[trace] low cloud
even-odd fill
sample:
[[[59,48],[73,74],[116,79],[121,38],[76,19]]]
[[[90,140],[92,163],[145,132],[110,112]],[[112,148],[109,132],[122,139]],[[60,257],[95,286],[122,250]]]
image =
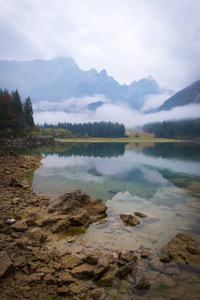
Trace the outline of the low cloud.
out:
[[[134,128],[142,126],[147,123],[152,122],[161,122],[171,120],[178,120],[192,118],[199,118],[200,104],[193,104],[177,107],[169,111],[162,111],[146,114],[139,112],[135,110],[122,105],[108,104],[104,104],[95,111],[96,112],[86,109],[77,113],[52,110],[54,111],[35,111],[34,115],[34,119],[36,124],[44,124],[44,122],[51,124],[56,124],[59,122],[76,123],[108,121],[122,123],[128,128]]]
[[[88,96],[80,98],[72,98],[59,102],[41,101],[34,104],[33,103],[33,107],[34,111],[43,112],[48,111],[57,112],[61,112],[65,111],[71,113],[76,113],[81,111],[87,107],[87,105],[100,101],[102,102],[106,102],[106,99],[104,95],[95,95],[93,96]]]
[[[147,98],[144,105],[143,106],[141,110],[143,112],[147,112],[152,110],[156,110],[163,104],[165,100],[169,99],[174,93],[174,92],[170,91],[172,92],[167,92],[162,94],[154,95],[152,95],[148,97]]]

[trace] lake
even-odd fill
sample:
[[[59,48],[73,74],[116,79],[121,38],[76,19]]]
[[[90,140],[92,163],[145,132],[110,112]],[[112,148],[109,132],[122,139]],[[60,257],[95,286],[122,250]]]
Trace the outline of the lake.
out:
[[[119,249],[139,251],[144,248],[151,251],[153,255],[158,255],[160,248],[169,242],[179,232],[188,234],[200,242],[200,145],[192,143],[159,143],[146,145],[130,143],[64,143],[59,145],[49,146],[38,151],[47,158],[42,161],[43,165],[33,173],[26,173],[23,178],[31,183],[34,190],[38,195],[44,194],[53,199],[67,192],[80,189],[96,199],[101,198],[106,203],[108,216],[106,224],[92,223],[84,234],[78,233],[76,242],[72,245],[67,242],[68,235],[74,235],[73,231],[58,238],[57,249],[61,251],[67,247],[74,251],[80,247],[80,241],[84,240],[91,252],[100,249],[107,251],[115,251]],[[132,213],[136,211],[140,211],[147,214],[147,218],[141,220],[140,225],[135,227],[123,227],[119,215],[121,213]],[[193,273],[193,282],[199,279],[199,274]],[[183,275],[182,282],[187,282],[184,270]],[[197,294],[199,293],[198,286],[194,284]],[[126,287],[131,295],[131,287]],[[188,294],[190,289],[188,279]]]

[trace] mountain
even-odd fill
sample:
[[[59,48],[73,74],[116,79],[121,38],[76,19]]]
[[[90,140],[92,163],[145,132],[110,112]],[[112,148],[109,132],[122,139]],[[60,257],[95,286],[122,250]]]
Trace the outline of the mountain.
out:
[[[94,68],[88,71],[81,70],[72,58],[64,58],[60,57],[53,60],[13,61],[0,61],[0,89],[18,90],[23,100],[29,95],[33,103],[42,102],[40,101],[60,102],[72,98],[80,98],[90,96],[103,95],[110,103],[118,102],[125,103],[136,109],[140,109],[148,96],[161,94],[165,91],[159,87],[159,85],[154,78],[150,76],[138,81],[134,81],[128,86],[124,84],[120,85],[115,79],[107,74],[106,69],[98,73]],[[86,107],[93,110],[101,105],[101,104],[98,98],[94,103],[98,102],[98,103]]]
[[[189,86],[178,92],[171,97],[167,100],[159,107],[158,111],[165,110],[169,110],[175,107],[180,106],[181,106],[193,103],[200,103],[200,80],[197,81],[193,83]]]

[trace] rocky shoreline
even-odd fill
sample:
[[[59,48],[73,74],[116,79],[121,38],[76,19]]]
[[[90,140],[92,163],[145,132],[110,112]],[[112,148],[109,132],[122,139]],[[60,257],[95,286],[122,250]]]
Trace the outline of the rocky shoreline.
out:
[[[133,290],[138,291],[134,297],[123,294],[118,299],[134,299],[142,291],[146,291],[152,288],[150,277],[144,276],[144,268],[147,268],[147,261],[153,273],[162,270],[161,275],[157,274],[159,283],[160,277],[178,269],[175,261],[196,266],[200,266],[200,244],[187,235],[179,234],[161,249],[160,258],[151,257],[151,252],[144,249],[139,255],[130,250],[125,251],[117,250],[111,253],[104,253],[99,249],[92,253],[84,247],[75,254],[68,249],[60,253],[53,244],[55,236],[73,228],[81,228],[84,232],[92,222],[97,222],[103,225],[106,221],[106,206],[101,199],[95,200],[81,191],[77,191],[63,195],[52,202],[44,196],[40,197],[36,195],[30,186],[15,177],[26,171],[38,168],[41,164],[42,156],[38,155],[26,157],[11,152],[7,152],[2,148],[0,148],[0,242],[0,287],[1,299],[89,299],[115,299],[106,294],[105,287],[111,287],[115,282],[133,279]],[[137,226],[138,222],[135,216],[143,218],[148,216],[136,211],[134,216],[120,214],[124,226]],[[74,237],[67,241],[73,243]]]

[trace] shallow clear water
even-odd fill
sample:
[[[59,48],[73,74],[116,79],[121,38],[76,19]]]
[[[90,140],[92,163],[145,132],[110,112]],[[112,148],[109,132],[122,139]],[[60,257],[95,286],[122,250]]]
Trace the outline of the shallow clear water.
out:
[[[158,144],[145,148],[141,145],[127,144],[104,144],[69,144],[41,149],[40,153],[46,156],[41,167],[35,171],[32,180],[32,186],[37,194],[44,194],[53,199],[69,191],[80,189],[95,198],[102,198],[108,207],[108,221],[106,225],[92,224],[83,236],[88,241],[92,239],[94,247],[115,250],[119,248],[130,249],[137,249],[144,245],[153,251],[157,251],[175,235],[179,232],[186,233],[199,240],[200,226],[199,227],[200,172],[199,145],[182,143],[172,144]],[[124,228],[121,223],[119,213],[131,213],[135,211],[141,211],[147,214],[149,218],[141,219],[140,226]],[[120,238],[123,234],[123,244]]]
[[[75,243],[69,244],[65,236],[61,235],[57,242],[57,246],[60,251],[71,248],[75,252],[84,245],[91,252],[97,249],[101,249],[105,251],[114,251],[121,249],[139,251],[143,249],[149,249],[155,255],[159,253],[160,248],[169,242],[178,232],[185,233],[200,241],[200,149],[200,145],[181,143],[156,144],[148,147],[132,144],[65,144],[41,149],[40,153],[47,157],[42,161],[43,165],[30,176],[26,175],[26,179],[32,181],[32,186],[37,194],[44,194],[53,199],[67,192],[79,189],[87,193],[94,198],[102,198],[108,207],[107,223],[102,225],[97,223],[91,224],[87,231],[78,235]],[[149,216],[145,219],[140,219],[140,225],[135,227],[123,226],[119,216],[120,213],[133,213],[140,210]],[[127,289],[131,290],[131,283]],[[123,288],[123,283],[119,288]],[[184,271],[183,282],[185,277]]]

